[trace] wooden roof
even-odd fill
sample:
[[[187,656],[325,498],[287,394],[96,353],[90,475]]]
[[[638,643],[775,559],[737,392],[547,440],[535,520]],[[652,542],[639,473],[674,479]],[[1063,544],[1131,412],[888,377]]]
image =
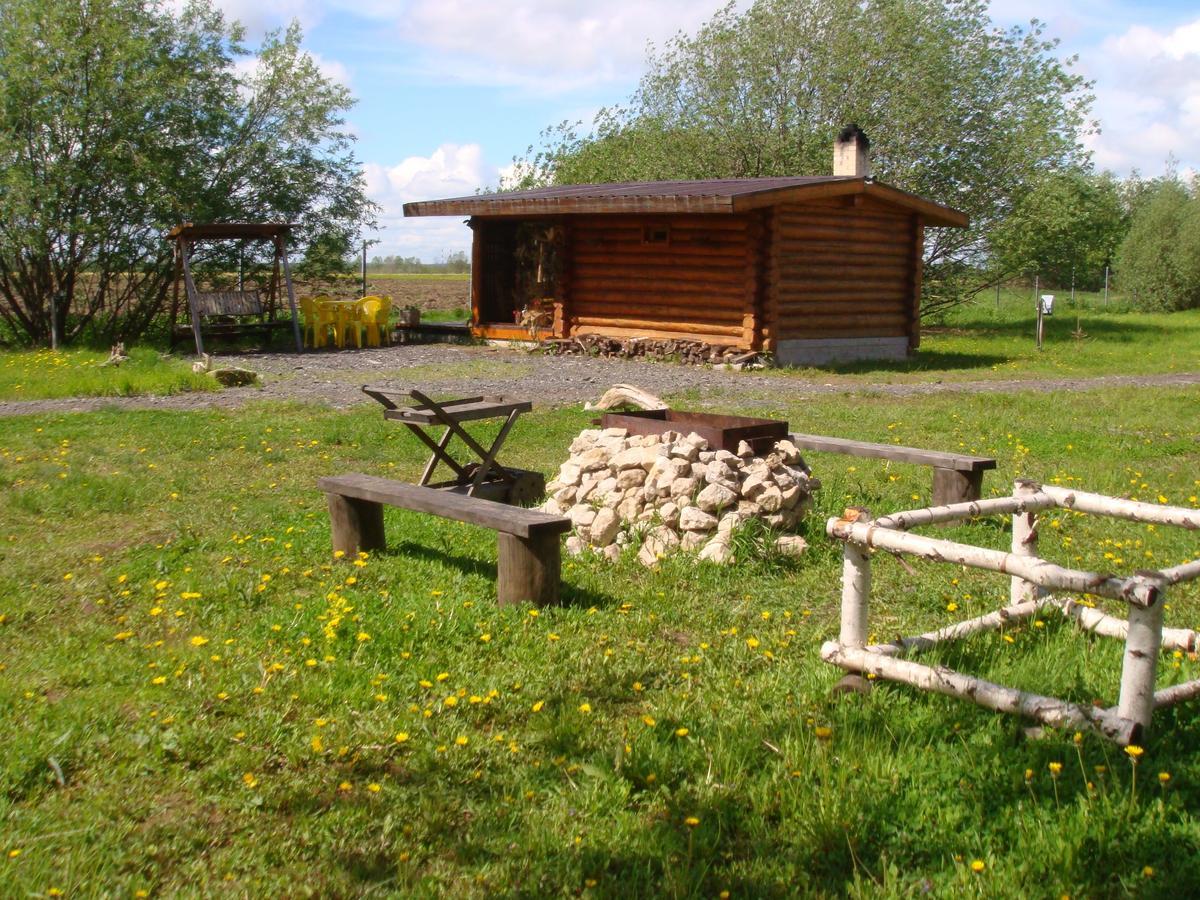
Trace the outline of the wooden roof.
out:
[[[287,236],[293,226],[288,223],[275,222],[269,223],[206,223],[196,224],[188,222],[175,226],[167,234],[168,240],[187,239],[272,239],[278,236]]]
[[[927,225],[965,227],[969,218],[959,211],[869,179],[850,176],[811,176],[685,181],[633,182],[609,184],[566,185],[528,190],[408,203],[403,208],[405,216],[467,215],[483,217],[621,213],[699,213],[732,214],[770,206],[831,197],[866,195],[922,214]]]

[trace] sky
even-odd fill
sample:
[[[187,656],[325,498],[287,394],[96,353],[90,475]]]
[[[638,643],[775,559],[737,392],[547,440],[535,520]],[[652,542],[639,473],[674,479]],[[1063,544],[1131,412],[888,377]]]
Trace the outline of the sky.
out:
[[[470,246],[470,232],[458,217],[403,219],[404,202],[459,196],[497,185],[502,172],[527,150],[545,127],[564,121],[589,121],[600,107],[624,102],[636,87],[650,44],[660,46],[678,32],[693,32],[727,0],[387,0],[213,0],[229,17],[245,24],[251,46],[268,30],[299,20],[307,48],[328,76],[347,85],[358,101],[348,116],[370,196],[381,208],[380,230],[368,237],[378,242],[369,252],[435,261]],[[1146,176],[1162,175],[1170,158],[1185,175],[1200,171],[1200,9],[1195,0],[993,0],[990,13],[997,26],[1027,25],[1035,17],[1046,24],[1046,36],[1060,38],[1062,56],[1078,56],[1074,69],[1095,83],[1093,113],[1101,130],[1086,140],[1096,165],[1124,176],[1136,169]]]

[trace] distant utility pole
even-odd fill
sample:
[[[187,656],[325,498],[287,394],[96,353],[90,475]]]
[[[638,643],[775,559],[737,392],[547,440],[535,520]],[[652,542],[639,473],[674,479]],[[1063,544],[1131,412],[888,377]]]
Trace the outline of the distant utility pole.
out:
[[[1036,333],[1035,337],[1036,347],[1039,351],[1043,348],[1044,314],[1043,306],[1039,292],[1039,276],[1035,275],[1034,288],[1034,295],[1036,310]]]

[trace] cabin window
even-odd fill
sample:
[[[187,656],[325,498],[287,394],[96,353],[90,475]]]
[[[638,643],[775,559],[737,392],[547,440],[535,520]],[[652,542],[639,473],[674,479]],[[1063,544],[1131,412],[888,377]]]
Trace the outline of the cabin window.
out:
[[[648,225],[643,227],[643,244],[669,244],[670,240],[670,228],[666,225]]]

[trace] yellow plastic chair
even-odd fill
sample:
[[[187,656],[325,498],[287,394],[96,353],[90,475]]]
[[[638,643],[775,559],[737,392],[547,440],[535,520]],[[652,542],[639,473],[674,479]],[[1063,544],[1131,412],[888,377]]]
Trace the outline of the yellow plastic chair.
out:
[[[352,337],[356,348],[362,348],[361,322],[359,312],[359,304],[355,302],[339,302],[334,304],[335,328],[339,347],[344,348]]]
[[[315,297],[302,297],[299,302],[305,324],[304,339],[305,345],[316,348],[324,347],[328,342],[328,333],[333,324],[333,317],[329,308],[324,305],[329,299],[326,295],[319,295]]]
[[[359,321],[365,332],[367,346],[380,346],[385,343],[390,343],[390,335],[389,322],[391,301],[390,297],[381,297],[372,295],[365,297],[358,302]]]

